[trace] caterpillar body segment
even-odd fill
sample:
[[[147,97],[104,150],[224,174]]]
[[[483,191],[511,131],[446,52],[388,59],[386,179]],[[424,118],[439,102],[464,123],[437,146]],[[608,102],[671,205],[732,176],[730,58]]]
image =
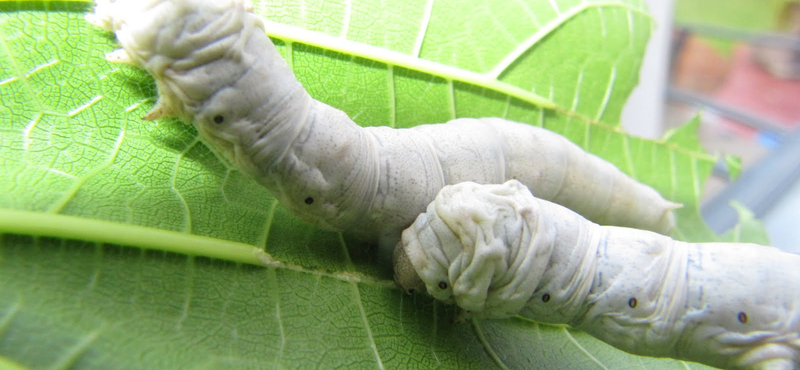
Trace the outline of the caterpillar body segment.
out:
[[[546,129],[497,118],[453,120],[448,125],[424,125],[413,128],[429,133],[432,137],[440,139],[434,142],[447,176],[447,185],[467,181],[499,184],[512,179],[518,180],[530,188],[538,197],[564,205],[597,223],[646,229],[669,235],[675,225],[674,216],[671,211],[681,205],[664,200],[655,190],[628,177],[612,164],[594,155],[587,153],[569,140]]]
[[[425,291],[437,299],[456,304],[475,317],[502,318],[519,315],[541,322],[571,325],[625,351],[635,354],[695,361],[726,369],[800,369],[800,256],[756,244],[720,243],[695,244],[680,242],[656,233],[636,229],[598,225],[559,205],[533,197],[528,188],[514,180],[501,185],[483,185],[464,183],[446,187],[406,231],[394,252],[396,281],[406,290]]]
[[[675,222],[671,211],[676,205],[663,199],[656,191],[629,178],[609,163],[587,153],[557,134],[532,126],[495,118],[455,120],[445,124],[425,125],[410,129],[362,128],[341,111],[313,99],[299,83],[266,34],[262,20],[250,11],[250,3],[242,0],[97,0],[95,12],[86,19],[115,33],[124,51],[113,52],[108,59],[138,65],[154,77],[160,97],[154,109],[143,118],[150,120],[173,115],[195,126],[204,142],[270,190],[281,203],[303,219],[325,229],[352,233],[366,240],[378,242],[392,250],[401,233],[430,202],[444,185],[462,182],[499,183],[517,178],[543,198],[554,200],[598,222],[642,228],[669,234]]]

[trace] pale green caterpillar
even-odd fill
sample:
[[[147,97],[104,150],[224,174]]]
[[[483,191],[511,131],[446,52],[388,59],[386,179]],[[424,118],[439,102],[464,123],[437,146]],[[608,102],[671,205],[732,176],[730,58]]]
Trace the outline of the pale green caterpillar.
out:
[[[115,33],[123,48],[108,55],[109,60],[129,63],[146,69],[155,79],[160,96],[155,108],[143,118],[150,120],[171,115],[194,124],[204,141],[270,190],[282,204],[307,221],[327,230],[347,232],[392,249],[400,234],[431,201],[443,186],[460,182],[499,183],[517,178],[541,196],[564,205],[599,223],[631,226],[670,234],[675,221],[671,212],[677,205],[662,198],[656,191],[631,179],[609,163],[586,153],[563,137],[540,128],[496,118],[455,120],[445,124],[419,126],[412,129],[362,128],[341,111],[313,99],[299,83],[270,40],[259,17],[252,13],[246,0],[97,0],[95,12],[86,18],[93,23]]]
[[[752,244],[722,243],[693,244],[676,241],[668,237],[644,230],[598,225],[559,205],[535,198],[523,184],[513,180],[501,185],[483,185],[464,183],[444,187],[437,197],[403,234],[394,254],[396,281],[407,291],[425,291],[437,299],[458,304],[469,316],[500,318],[520,315],[542,322],[568,324],[625,351],[635,354],[695,361],[722,368],[790,370],[800,368],[800,256],[769,247]]]

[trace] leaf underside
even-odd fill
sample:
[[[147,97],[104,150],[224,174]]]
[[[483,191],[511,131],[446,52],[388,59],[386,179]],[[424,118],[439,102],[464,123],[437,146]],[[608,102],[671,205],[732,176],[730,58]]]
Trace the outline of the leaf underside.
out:
[[[702,368],[695,364],[630,356],[575,330],[518,319],[453,324],[454,309],[420,296],[406,296],[392,286],[391,272],[374,254],[372,247],[338,234],[319,231],[291,216],[266,190],[218,160],[188,124],[166,120],[153,124],[139,120],[152,106],[157,96],[152,78],[137,68],[108,64],[103,55],[117,47],[112,35],[93,28],[82,19],[92,6],[85,2],[0,2],[0,264],[0,359],[31,368],[432,368],[484,369],[489,368]],[[382,1],[254,2],[255,10],[274,28],[273,39],[312,96],[345,111],[360,124],[405,127],[463,117],[498,116],[545,127],[562,134],[681,204],[677,237],[687,240],[713,240],[697,213],[698,197],[715,160],[697,146],[692,124],[662,141],[652,141],[628,136],[617,127],[622,106],[635,85],[652,22],[639,1]],[[263,267],[250,249],[267,251],[275,262]],[[541,109],[541,101],[552,101],[554,109]],[[322,45],[307,35],[324,35]]]

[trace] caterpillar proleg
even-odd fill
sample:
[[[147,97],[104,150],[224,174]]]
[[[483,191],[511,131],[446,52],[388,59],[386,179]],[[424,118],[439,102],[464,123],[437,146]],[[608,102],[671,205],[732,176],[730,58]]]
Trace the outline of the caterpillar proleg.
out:
[[[568,324],[629,353],[694,361],[722,368],[739,369],[800,369],[800,256],[756,244],[720,243],[693,244],[676,241],[668,237],[644,230],[598,225],[559,205],[534,197],[525,185],[513,180],[501,185],[481,185],[469,182],[444,187],[437,197],[404,233],[394,252],[396,281],[407,291],[425,291],[437,299],[456,304],[474,317],[501,318],[519,315],[541,322]]]
[[[635,181],[607,162],[586,152],[559,135],[537,127],[496,118],[454,120],[445,124],[424,125],[412,129],[362,128],[341,111],[313,99],[299,83],[266,34],[262,20],[250,11],[250,4],[244,0],[99,0],[88,21],[115,33],[123,49],[110,53],[108,60],[140,66],[155,78],[160,100],[144,119],[174,116],[194,125],[205,142],[271,191],[281,203],[305,220],[327,230],[348,232],[368,241],[380,242],[390,252],[402,232],[446,184],[462,182],[498,183],[517,178],[544,198],[563,204],[599,223],[629,226],[669,233],[675,222],[671,210],[678,206],[662,198],[656,191]]]

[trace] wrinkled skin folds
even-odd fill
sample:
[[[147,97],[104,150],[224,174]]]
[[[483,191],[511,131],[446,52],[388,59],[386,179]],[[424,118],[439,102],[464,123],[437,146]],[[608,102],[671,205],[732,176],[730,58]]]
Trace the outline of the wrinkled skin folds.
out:
[[[645,230],[597,225],[564,207],[534,197],[525,185],[513,180],[501,185],[481,185],[469,182],[445,187],[429,206],[404,233],[394,253],[396,281],[407,291],[426,292],[438,300],[458,304],[470,317],[501,318],[519,315],[541,322],[567,324],[630,353],[695,361],[722,368],[739,369],[798,369],[800,363],[800,256],[762,245],[731,243],[686,244]]]
[[[266,34],[262,20],[252,12],[250,3],[244,0],[98,0],[94,12],[86,19],[106,30],[114,32],[122,48],[108,55],[108,60],[140,66],[154,77],[160,97],[155,107],[143,118],[149,120],[172,116],[194,125],[206,145],[270,190],[283,205],[304,220],[326,230],[346,232],[384,247],[385,254],[390,254],[402,231],[422,212],[444,185],[468,181],[490,184],[517,178],[542,198],[558,202],[599,223],[643,228],[669,234],[675,223],[671,210],[679,206],[662,198],[655,190],[631,179],[608,162],[586,153],[563,137],[541,128],[497,118],[466,118],[407,129],[380,127],[361,128],[342,112],[310,97]]]

